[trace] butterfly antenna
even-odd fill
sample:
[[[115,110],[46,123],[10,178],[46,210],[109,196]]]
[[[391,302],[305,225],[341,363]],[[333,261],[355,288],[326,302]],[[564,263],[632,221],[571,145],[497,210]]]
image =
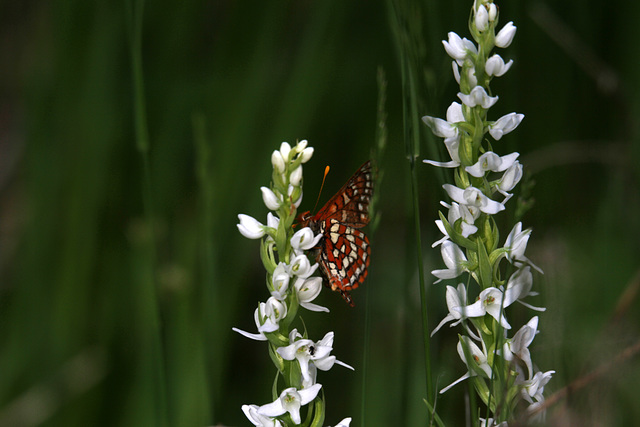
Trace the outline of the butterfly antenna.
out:
[[[328,174],[330,170],[330,167],[327,165],[325,168],[325,170],[322,182],[321,187],[319,191],[318,197],[314,206],[314,208],[312,211],[312,212],[316,212],[316,210],[320,197],[325,181],[326,177]]]

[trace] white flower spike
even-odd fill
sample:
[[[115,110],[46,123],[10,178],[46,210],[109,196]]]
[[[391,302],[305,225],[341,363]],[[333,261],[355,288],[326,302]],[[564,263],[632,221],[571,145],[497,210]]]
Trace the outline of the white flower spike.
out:
[[[455,185],[449,183],[442,185],[451,201],[440,203],[448,210],[445,217],[442,211],[435,222],[442,235],[431,247],[440,246],[442,259],[447,268],[432,271],[438,282],[468,273],[457,287],[447,286],[446,297],[448,313],[433,331],[432,335],[449,323],[451,327],[459,325],[464,329],[458,343],[458,353],[467,366],[467,373],[439,392],[442,393],[466,378],[474,377],[473,388],[478,397],[477,402],[492,403],[500,409],[486,408],[487,418],[478,419],[483,427],[505,427],[516,415],[512,412],[525,400],[530,403],[527,411],[541,410],[542,392],[553,371],[535,373],[529,347],[537,331],[538,318],[534,317],[511,338],[507,337],[511,327],[505,316],[515,301],[532,310],[545,311],[544,307],[536,307],[524,302],[527,297],[537,295],[532,289],[533,281],[532,268],[542,272],[524,255],[531,232],[518,223],[509,234],[503,247],[498,247],[499,222],[492,217],[505,209],[505,205],[513,196],[512,191],[523,177],[523,166],[518,160],[519,154],[515,152],[501,156],[492,150],[499,145],[488,139],[487,134],[497,141],[517,128],[524,118],[523,114],[509,113],[494,121],[488,111],[499,100],[489,86],[493,80],[506,74],[514,63],[491,51],[496,47],[506,48],[513,42],[517,27],[510,21],[497,32],[498,8],[494,0],[474,0],[469,25],[473,43],[451,31],[443,45],[452,62],[453,75],[460,88],[458,96],[461,103],[453,103],[447,111],[446,120],[429,116],[422,117],[435,136],[442,138],[451,159],[447,161],[422,160],[435,167],[454,168]],[[507,396],[502,405],[491,399],[491,391],[500,390],[500,396]],[[480,293],[476,300],[466,303],[471,293]],[[503,260],[510,262],[516,268],[505,268]],[[492,376],[492,366],[501,370]],[[542,420],[544,414],[534,414]]]

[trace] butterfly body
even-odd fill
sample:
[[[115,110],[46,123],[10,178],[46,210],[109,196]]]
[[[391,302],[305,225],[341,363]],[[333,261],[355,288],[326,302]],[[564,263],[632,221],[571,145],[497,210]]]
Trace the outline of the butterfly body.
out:
[[[316,260],[320,265],[320,269],[332,290],[339,291],[347,303],[354,305],[349,292],[362,284],[367,276],[370,259],[370,247],[368,237],[360,229],[369,223],[369,205],[373,190],[372,171],[370,161],[366,161],[340,190],[313,216],[308,212],[302,213],[299,217],[301,227],[309,227],[317,234],[323,235],[316,249]]]

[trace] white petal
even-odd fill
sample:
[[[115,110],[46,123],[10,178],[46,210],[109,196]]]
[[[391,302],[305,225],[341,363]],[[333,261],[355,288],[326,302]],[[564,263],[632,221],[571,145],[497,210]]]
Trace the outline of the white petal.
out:
[[[511,43],[514,37],[516,32],[516,28],[513,24],[513,22],[508,22],[498,33],[495,38],[495,44],[497,47],[504,48],[508,47]]]
[[[349,427],[352,420],[350,417],[347,417],[342,420],[337,424],[333,427]]]
[[[459,66],[456,61],[452,61],[452,66],[454,77],[457,83],[460,84],[460,75]]]
[[[495,4],[494,3],[490,3],[489,8],[489,21],[494,22],[497,16],[497,8]]]
[[[447,121],[450,123],[464,122],[465,120],[461,104],[456,102],[452,102],[448,108],[446,114]]]
[[[264,236],[265,233],[263,224],[262,224],[254,218],[250,216],[243,214],[239,214],[238,217],[240,222],[241,223],[237,224],[238,229],[243,236],[252,239],[258,239]]]
[[[443,162],[438,162],[430,160],[423,160],[424,163],[432,165],[438,167],[449,168],[453,168],[457,167],[461,164],[460,163],[455,161]]]
[[[274,215],[270,212],[267,215],[267,226],[271,228],[277,229],[279,225],[279,218]]]
[[[326,307],[306,302],[300,302],[300,306],[301,306],[310,311],[317,312],[330,312],[330,310]]]
[[[458,93],[458,98],[467,106],[472,108],[478,105],[485,109],[487,109],[494,105],[498,100],[498,96],[492,97],[487,94],[485,90],[482,86],[475,86],[469,94]]]
[[[285,169],[285,163],[282,156],[280,151],[276,150],[272,153],[271,161],[274,168],[278,173],[283,173]]]
[[[440,391],[439,393],[442,394],[449,390],[452,387],[464,380],[470,377],[470,373],[468,372],[458,379],[441,390]]]
[[[337,364],[353,371],[355,371],[355,368],[341,361],[337,360],[335,360],[335,364]]]
[[[444,184],[442,187],[448,194],[451,199],[460,204],[466,204],[466,201],[464,197],[464,190],[453,185],[449,184]]]
[[[296,290],[298,294],[298,299],[300,303],[307,302],[311,302],[318,296],[322,289],[322,279],[319,277],[314,277],[306,279],[298,277],[294,285]]]
[[[301,397],[301,401],[302,405],[305,405],[313,400],[314,400],[322,386],[321,384],[316,384],[308,388],[304,389],[298,391]]]
[[[304,149],[301,154],[301,162],[304,163],[308,162],[311,158],[314,152],[314,148],[312,147],[308,147]]]
[[[448,55],[454,59],[459,60],[464,60],[466,56],[467,52],[465,46],[462,39],[454,32],[448,32],[448,41],[442,41],[443,44]]]
[[[322,238],[322,234],[314,235],[313,231],[308,226],[299,230],[292,236],[291,240],[291,244],[294,249],[303,250],[308,250],[317,246],[318,242]]]
[[[496,76],[498,77],[503,75],[509,70],[513,63],[513,60],[509,60],[509,62],[505,64],[504,60],[499,55],[495,54],[486,60],[485,69],[487,75],[492,76]]]
[[[263,200],[267,208],[274,211],[280,207],[281,203],[278,198],[272,190],[268,188],[263,186],[261,189]]]
[[[284,160],[285,163],[289,161],[289,155],[291,150],[291,146],[286,142],[284,142],[281,144],[280,151],[281,155]]]
[[[480,31],[485,31],[487,28],[489,19],[489,15],[487,10],[485,6],[481,4],[475,14],[475,22],[476,28]]]
[[[500,180],[497,185],[498,190],[504,193],[504,192],[511,191],[518,183],[521,179],[523,175],[523,167],[517,160],[505,172]]]
[[[263,335],[265,334],[255,334],[244,331],[234,327],[232,330],[248,338],[259,341],[265,341],[268,339]]]
[[[442,138],[453,137],[457,135],[457,128],[450,123],[442,119],[429,116],[422,117],[423,122],[429,126],[434,134],[435,135]]]
[[[258,414],[274,417],[282,415],[287,412],[282,403],[279,397],[274,402],[267,404],[261,406],[258,410]]]
[[[290,184],[294,186],[299,186],[302,180],[303,173],[302,166],[298,166],[295,170],[291,172],[290,177]]]
[[[308,141],[306,140],[300,140],[296,145],[295,149],[297,153],[299,153],[303,152],[306,148],[308,144]]]
[[[472,304],[462,307],[453,307],[451,311],[458,311],[461,316],[468,318],[482,317],[486,314],[486,310],[482,300],[479,300]]]
[[[494,139],[498,140],[504,135],[514,130],[520,124],[524,117],[524,114],[519,114],[512,112],[500,118],[489,126],[489,132]]]
[[[441,250],[441,254],[446,265],[450,268],[459,268],[461,262],[467,261],[466,257],[463,252],[455,243],[451,242],[443,242]]]

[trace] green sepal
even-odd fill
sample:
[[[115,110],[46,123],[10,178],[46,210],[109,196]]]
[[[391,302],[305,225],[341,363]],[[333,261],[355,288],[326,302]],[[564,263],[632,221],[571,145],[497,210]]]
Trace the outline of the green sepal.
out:
[[[278,388],[278,380],[281,373],[280,371],[277,371],[272,385],[272,401],[274,401],[279,397]]]
[[[482,242],[478,242],[477,248],[478,260],[478,267],[480,283],[481,288],[485,289],[493,285],[493,269],[491,264],[485,247]]]
[[[273,251],[273,244],[266,241],[266,239],[262,239],[260,246],[260,256],[264,266],[268,273],[268,274],[272,275],[277,265]]]
[[[489,389],[484,378],[476,376],[471,378],[471,380],[478,395],[485,404],[486,405],[489,399]],[[491,406],[491,412],[495,412],[496,407],[494,398],[492,399]]]
[[[276,367],[279,373],[282,373],[284,376],[285,369],[284,360],[280,355],[275,349],[277,348],[274,344],[270,343],[268,347],[269,351],[269,355],[272,361]]]
[[[284,303],[287,304],[287,315],[280,322],[281,328],[288,329],[289,326],[295,318],[299,307],[299,303],[297,297],[297,292],[293,288],[287,297],[287,302]],[[292,288],[293,286],[293,280],[301,280],[292,278],[290,284]]]
[[[486,110],[480,106],[477,106],[472,109],[473,113],[474,122],[473,147],[472,151],[473,157],[469,164],[471,165],[477,162],[478,158],[478,154],[484,135],[483,131],[484,123],[484,116],[486,116]]]
[[[471,185],[468,174],[463,167],[457,167],[454,172],[454,182],[457,187],[463,189],[467,188]],[[463,165],[466,160],[468,157],[466,153],[464,157],[460,158]]]
[[[480,318],[478,319],[472,318],[471,321],[476,327],[476,328],[480,330],[482,335],[485,336],[490,336],[492,335],[492,331],[488,328],[484,320],[484,318]]]
[[[275,240],[277,249],[279,254],[279,259],[287,264],[289,261],[289,256],[290,248],[288,232],[289,227],[282,223],[287,221],[285,218],[281,218],[281,222],[278,227],[276,234]]]
[[[497,248],[499,239],[499,231],[493,216],[487,215],[487,220],[485,223],[484,231],[485,241],[485,245],[489,252],[493,251]]]
[[[313,418],[308,426],[313,427],[322,427],[325,419],[325,405],[324,392],[325,391],[321,390],[322,396],[314,398],[313,413]]]
[[[264,333],[264,335],[268,340],[271,344],[277,347],[285,346],[289,344],[289,339],[281,333],[279,331],[276,331],[272,332]]]
[[[464,237],[453,228],[444,215],[440,210],[439,215],[445,229],[451,240],[458,245],[467,249],[471,251],[476,251],[477,244],[469,239]]]
[[[509,249],[503,247],[499,248],[498,248],[491,252],[489,256],[490,262],[494,265],[498,264],[501,259],[506,256],[509,251]]]
[[[285,364],[287,368],[285,375],[285,380],[287,384],[287,387],[294,387],[298,389],[302,388],[302,375],[300,366],[298,361],[299,360],[295,359],[290,361],[286,361]]]

